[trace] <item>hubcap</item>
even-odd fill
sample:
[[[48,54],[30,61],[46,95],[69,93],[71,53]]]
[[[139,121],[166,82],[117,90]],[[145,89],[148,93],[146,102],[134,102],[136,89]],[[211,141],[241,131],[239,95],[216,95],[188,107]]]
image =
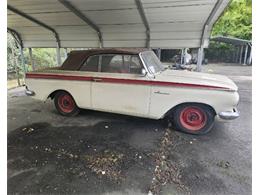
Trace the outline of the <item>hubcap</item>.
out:
[[[75,106],[75,104],[71,96],[67,94],[59,96],[58,103],[59,107],[63,112],[68,113],[72,112]]]
[[[201,129],[202,128],[206,125],[207,117],[205,113],[201,108],[197,107],[187,107],[183,109],[180,114],[180,121],[183,127],[192,131],[196,131]]]

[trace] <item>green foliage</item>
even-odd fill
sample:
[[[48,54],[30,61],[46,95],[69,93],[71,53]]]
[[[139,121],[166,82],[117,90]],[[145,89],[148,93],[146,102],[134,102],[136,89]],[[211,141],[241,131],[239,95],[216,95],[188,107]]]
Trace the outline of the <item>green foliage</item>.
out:
[[[212,34],[213,36],[217,35],[230,36],[243,39],[251,40],[252,36],[252,0],[232,0],[232,1],[229,6],[225,12],[219,19],[216,23],[213,28]]]
[[[57,66],[56,55],[56,49],[54,48],[33,48],[33,58],[36,70],[44,68]],[[21,75],[24,70],[21,59],[21,55],[18,46],[15,41],[13,37],[8,33],[7,40],[7,65],[8,72],[12,72],[16,70],[16,64]],[[25,66],[28,71],[32,71],[32,65],[29,54],[29,49],[25,48],[24,51]],[[61,55],[63,61],[65,58],[63,49],[61,49]]]
[[[212,31],[212,36],[218,36],[218,35],[234,37],[242,39],[251,40],[252,38],[252,0],[232,0],[230,4],[224,13],[215,24]],[[214,42],[210,42],[209,48],[205,49],[205,55],[208,60],[212,62],[214,61],[219,62],[236,62],[237,56],[239,55],[237,49],[234,45],[223,43]]]
[[[52,48],[33,48],[33,57],[34,63],[37,69],[39,69],[56,66],[56,49]],[[29,57],[29,50],[27,49],[25,49],[24,54],[25,58],[25,62],[27,65],[29,71],[33,70],[32,69],[32,64]]]

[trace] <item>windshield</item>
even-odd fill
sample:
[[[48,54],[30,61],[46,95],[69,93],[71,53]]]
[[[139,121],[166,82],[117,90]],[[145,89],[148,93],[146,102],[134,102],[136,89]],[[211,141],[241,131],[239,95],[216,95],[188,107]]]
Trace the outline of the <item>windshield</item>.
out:
[[[164,68],[160,61],[157,57],[153,51],[144,51],[146,52],[141,52],[141,56],[145,64],[151,73],[152,71],[153,75],[155,73],[157,73],[164,70]]]

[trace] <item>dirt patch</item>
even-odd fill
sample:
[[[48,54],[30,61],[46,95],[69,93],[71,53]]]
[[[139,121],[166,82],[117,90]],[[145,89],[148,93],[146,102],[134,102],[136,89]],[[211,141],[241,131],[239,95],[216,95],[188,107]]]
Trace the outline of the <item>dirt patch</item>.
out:
[[[176,190],[177,191],[182,194],[190,194],[190,192],[188,188],[182,183],[181,179],[182,175],[181,174],[181,170],[169,157],[170,152],[175,144],[174,143],[173,131],[168,128],[165,132],[162,138],[159,149],[153,156],[155,163],[155,168],[153,176],[152,183],[149,189],[149,194],[160,194],[162,190],[162,187],[168,184],[175,184]]]
[[[120,167],[121,167],[123,162],[124,162],[125,155],[122,153],[117,153],[114,151],[105,150],[105,151],[99,154],[91,155],[86,155],[83,157],[86,161],[86,165],[92,172],[96,173],[99,177],[106,176],[110,179],[113,180],[120,182],[122,179],[123,181],[123,177],[121,173],[122,172]]]

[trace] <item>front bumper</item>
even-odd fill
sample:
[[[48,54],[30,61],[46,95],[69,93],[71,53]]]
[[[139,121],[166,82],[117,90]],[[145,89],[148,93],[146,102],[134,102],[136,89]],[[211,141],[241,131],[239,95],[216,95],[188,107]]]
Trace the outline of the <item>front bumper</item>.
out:
[[[237,109],[233,109],[233,111],[227,111],[221,112],[218,114],[219,118],[226,120],[232,120],[238,118],[240,115]]]
[[[31,90],[30,91],[26,85],[26,89],[25,94],[28,96],[34,96],[35,94],[35,92]]]

